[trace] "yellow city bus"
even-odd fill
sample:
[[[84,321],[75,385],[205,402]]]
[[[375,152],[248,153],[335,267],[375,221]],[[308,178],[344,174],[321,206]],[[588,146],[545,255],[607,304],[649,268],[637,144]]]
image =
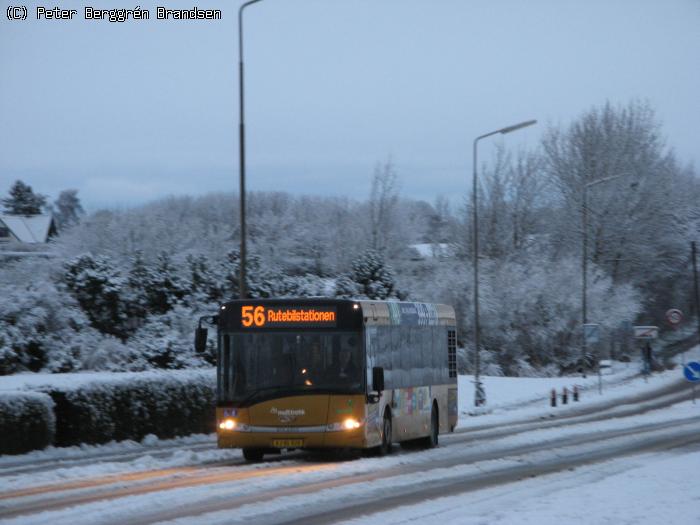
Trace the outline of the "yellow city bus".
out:
[[[282,299],[238,300],[223,304],[214,319],[218,331],[217,420],[218,446],[224,448],[242,448],[244,457],[250,461],[260,461],[265,453],[278,453],[284,449],[373,449],[382,455],[391,452],[392,443],[414,443],[429,447],[437,446],[439,433],[452,432],[457,422],[457,373],[455,315],[451,306],[420,303],[313,298],[309,299]],[[199,327],[197,340],[201,348],[203,328]]]

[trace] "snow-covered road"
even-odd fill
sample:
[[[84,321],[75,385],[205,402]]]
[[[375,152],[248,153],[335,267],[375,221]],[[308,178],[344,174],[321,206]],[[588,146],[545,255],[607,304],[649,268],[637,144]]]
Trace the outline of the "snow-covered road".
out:
[[[493,502],[507,501],[512,490],[540,494],[552,479],[562,479],[562,487],[571,487],[577,471],[583,472],[582,480],[596,479],[596,471],[622,475],[628,470],[611,465],[622,463],[633,468],[642,453],[663,462],[669,459],[665,450],[684,451],[699,469],[700,407],[689,402],[690,389],[678,379],[678,371],[657,377],[645,385],[640,379],[625,381],[622,386],[601,397],[588,396],[587,402],[553,410],[539,401],[516,411],[504,409],[480,418],[464,417],[456,434],[441,436],[441,447],[428,451],[400,451],[387,458],[336,459],[299,452],[254,465],[244,463],[238,451],[216,450],[212,436],[198,436],[166,442],[147,440],[142,444],[133,443],[37,452],[23,456],[0,458],[0,522],[11,524],[140,524],[162,522],[205,524],[245,522],[252,523],[328,523],[354,519],[357,524],[368,521],[367,514],[380,513],[382,523],[407,523],[410,517],[444,513],[449,523],[465,523],[468,515],[478,523],[489,523],[487,494],[494,494]],[[501,522],[523,521],[497,507],[490,509]],[[700,491],[685,490],[689,498],[700,498]],[[540,507],[532,506],[522,512],[536,512]],[[460,505],[469,507],[455,514]]]

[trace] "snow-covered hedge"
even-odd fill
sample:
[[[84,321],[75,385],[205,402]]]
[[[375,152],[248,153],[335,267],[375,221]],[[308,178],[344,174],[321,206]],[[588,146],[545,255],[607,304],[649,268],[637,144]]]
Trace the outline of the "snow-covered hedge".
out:
[[[16,454],[38,449],[43,449],[53,442],[55,430],[55,421],[52,398],[43,393],[6,391],[0,393],[0,454]]]
[[[209,433],[215,430],[215,376],[212,370],[184,372],[153,372],[126,374],[117,374],[112,378],[107,378],[73,386],[55,386],[45,389],[55,403],[56,429],[54,444],[58,446],[68,446],[83,443],[97,444],[117,440],[133,439],[138,440],[151,433],[161,438],[169,438],[196,433]]]

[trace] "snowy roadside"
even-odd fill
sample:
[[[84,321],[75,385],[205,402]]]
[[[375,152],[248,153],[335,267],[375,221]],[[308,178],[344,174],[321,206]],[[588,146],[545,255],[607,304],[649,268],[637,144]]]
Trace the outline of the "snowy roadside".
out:
[[[57,458],[72,458],[84,454],[117,454],[124,451],[142,452],[135,459],[128,461],[105,461],[96,456],[94,462],[72,467],[59,467],[37,473],[22,474],[2,473],[11,465],[10,461],[19,456],[8,456],[0,459],[0,492],[51,483],[106,476],[117,476],[129,473],[170,469],[189,466],[203,466],[211,470],[216,462],[241,460],[241,452],[236,449],[216,449],[213,436],[193,436],[176,440],[166,440],[145,439],[144,443],[124,442],[100,446],[71,447],[66,449],[55,449],[31,453],[20,457],[27,460],[30,464],[42,459]],[[503,448],[532,445],[540,443],[553,443],[558,440],[579,436],[592,428],[590,423],[583,422],[560,428],[532,430],[503,437],[472,441],[467,446],[468,453],[483,453]],[[453,446],[462,447],[460,434],[442,436],[443,447],[421,454],[407,453],[381,459],[382,469],[424,462],[427,454],[433,462],[454,458],[455,450]],[[700,414],[700,403],[695,411],[690,402],[684,402],[660,411],[655,411],[634,418],[635,424],[643,425],[666,422],[681,421],[696,412]],[[371,458],[333,464],[333,471],[337,474],[356,474],[374,470],[377,459]],[[629,428],[630,422],[624,418],[613,418],[606,421],[595,422],[595,432],[622,430]],[[245,468],[256,469],[281,466],[277,463],[247,464]],[[154,452],[168,445],[179,447],[160,457],[155,457]]]
[[[419,487],[428,481],[476,475],[492,470],[496,471],[530,462],[546,461],[559,456],[563,446],[570,446],[573,452],[580,455],[596,444],[576,443],[575,437],[584,431],[597,433],[658,422],[679,423],[688,416],[690,402],[683,402],[666,410],[635,417],[632,422],[615,419],[600,423],[529,432],[496,440],[468,441],[449,443],[436,449],[419,453],[404,453],[382,458],[370,458],[342,462],[290,461],[282,463],[292,468],[281,468],[281,463],[245,466],[244,470],[259,469],[259,476],[239,477],[239,469],[209,467],[201,473],[212,477],[212,482],[150,493],[136,492],[122,499],[118,509],[111,500],[97,501],[74,508],[69,507],[51,512],[21,517],[7,522],[20,524],[43,523],[48,519],[53,523],[71,525],[129,519],[144,516],[184,512],[196,506],[206,510],[204,514],[175,521],[190,524],[243,522],[273,513],[288,513],[316,503],[320,505],[349,498],[366,498],[399,487]],[[260,493],[284,492],[298,485],[322,484],[346,476],[372,476],[378,473],[387,474],[378,479],[353,482],[315,492],[270,498],[263,502],[243,506],[234,511],[214,511],[220,505],[226,507],[234,494],[237,498]],[[538,452],[527,452],[525,456],[505,452],[506,447],[515,447],[536,443]],[[636,439],[636,431],[609,441],[624,447]],[[464,496],[463,504],[470,505],[474,498],[481,498],[480,490]],[[527,485],[532,481],[537,484],[559,473],[521,482]],[[475,461],[471,458],[482,456],[488,451],[492,459]],[[510,484],[498,494],[512,494],[514,485]],[[580,467],[584,473],[589,468],[596,473],[597,467]],[[403,519],[408,515],[400,511],[398,517]],[[425,504],[431,511],[434,501]],[[665,434],[666,430],[658,429],[656,434]],[[536,484],[531,494],[537,494],[538,489]],[[560,475],[567,480],[569,472]],[[571,444],[561,444],[571,438]],[[460,435],[448,436],[456,440]],[[510,515],[512,523],[516,516]]]
[[[190,377],[211,376],[213,381],[215,374],[215,368],[200,368],[202,369],[178,370],[172,370],[166,371],[158,370],[139,372],[78,372],[62,374],[42,373],[22,373],[6,376],[0,376],[0,391],[29,390],[36,390],[44,388],[57,388],[63,390],[82,387],[95,382],[104,383],[108,382],[112,383],[131,380],[131,378],[156,379],[164,376],[185,378]]]
[[[240,450],[217,450],[214,435],[195,435],[171,440],[159,440],[150,435],[141,442],[126,441],[104,445],[57,448],[53,447],[19,456],[0,456],[0,491],[58,481],[180,467],[203,465],[224,461],[236,461],[241,459]],[[547,394],[552,384],[569,385],[571,380],[566,378],[484,378],[497,401],[491,413],[475,418],[462,413],[459,426],[467,431],[470,426],[506,423],[528,417],[535,418],[563,414],[580,406],[591,405],[625,397],[673,383],[679,379],[680,370],[673,370],[655,375],[646,382],[640,377],[630,378],[623,369],[620,373],[606,377],[609,381],[602,397],[595,392],[582,397],[581,402],[554,409],[547,404]],[[568,430],[558,429],[532,431],[509,439],[508,443],[524,444],[580,431],[583,425],[571,425]],[[642,421],[657,421],[678,418],[686,411],[668,408],[661,413],[657,411],[644,417]],[[471,385],[471,377],[460,376],[460,407],[465,406],[474,393],[463,385]],[[46,462],[48,469],[38,472],[21,473],[22,466],[37,465]],[[596,429],[611,428],[612,423],[597,423]],[[700,346],[692,350],[692,358],[700,358]],[[452,436],[445,435],[442,442],[449,444]],[[408,460],[402,455],[402,463]]]
[[[700,463],[700,450],[674,451],[656,454],[646,454],[577,468],[573,470],[465,494],[437,499],[420,504],[405,506],[347,522],[343,525],[358,525],[370,522],[391,525],[413,524],[439,520],[442,525],[449,525],[533,523],[539,525],[559,525],[566,523],[633,525],[656,525],[661,523],[677,525],[696,525],[698,521],[697,506],[700,501],[700,484],[688,482],[697,476],[697,468]]]
[[[614,363],[613,373],[602,376],[603,394],[598,394],[598,376],[577,377],[523,378],[495,377],[482,377],[488,400],[487,406],[478,412],[478,417],[474,417],[474,391],[473,376],[459,376],[459,419],[458,428],[466,428],[470,426],[495,423],[500,423],[523,418],[566,414],[582,406],[595,407],[617,399],[622,403],[631,395],[662,388],[684,380],[681,367],[652,374],[646,381],[639,374],[641,365],[635,361],[628,363]],[[685,352],[686,361],[693,360],[700,361],[700,344]],[[574,403],[571,398],[571,390],[574,385],[578,385],[581,394],[579,403]],[[569,389],[569,403],[565,406],[561,404],[561,394],[564,387]],[[550,407],[550,394],[552,389],[557,389],[557,408]],[[679,365],[681,359],[678,355],[674,360]]]
[[[499,423],[521,418],[564,413],[578,406],[588,405],[592,406],[613,399],[621,399],[642,391],[660,388],[678,381],[681,377],[680,369],[653,374],[646,383],[640,376],[638,363],[617,363],[613,374],[604,376],[603,396],[597,393],[598,376],[579,377],[525,378],[497,377],[482,377],[489,399],[486,412],[477,418],[468,415],[473,406],[473,376],[459,376],[459,428],[467,428],[475,424]],[[0,467],[26,461],[40,461],[70,459],[89,456],[111,455],[140,451],[147,454],[154,449],[211,443],[215,447],[215,435],[198,435],[168,440],[159,440],[150,435],[140,443],[132,441],[114,442],[104,445],[72,447],[53,447],[18,456],[0,456]],[[22,374],[0,377],[0,390],[25,390],[49,385],[74,387],[94,381],[116,381],[133,374],[117,374],[106,372],[89,372],[74,374]],[[571,388],[574,384],[581,387],[581,400],[578,404],[570,401],[568,406],[549,407],[549,396],[551,389],[555,388],[560,396],[563,387]],[[686,359],[700,360],[700,345],[686,352]],[[204,370],[174,372],[184,375],[210,373]],[[161,372],[145,372],[138,375],[149,374],[156,376]]]

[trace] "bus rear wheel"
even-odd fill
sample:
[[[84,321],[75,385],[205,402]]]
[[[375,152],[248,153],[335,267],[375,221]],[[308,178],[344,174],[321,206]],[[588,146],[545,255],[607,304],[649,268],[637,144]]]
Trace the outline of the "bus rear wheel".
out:
[[[264,453],[262,449],[254,448],[243,448],[243,456],[247,461],[252,462],[258,462],[262,460]]]
[[[438,446],[439,434],[439,414],[435,405],[431,409],[431,417],[430,432],[429,436],[423,439],[423,444],[425,448],[434,448]]]

